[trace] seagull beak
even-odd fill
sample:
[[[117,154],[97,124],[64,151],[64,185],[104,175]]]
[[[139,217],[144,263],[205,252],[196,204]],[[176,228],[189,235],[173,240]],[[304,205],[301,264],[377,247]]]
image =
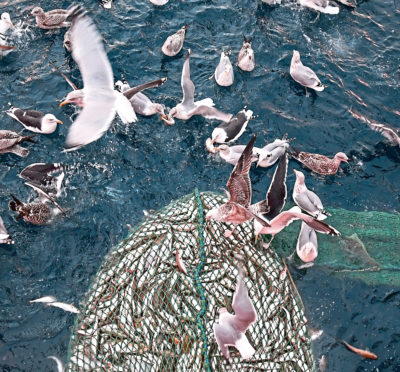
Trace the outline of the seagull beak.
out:
[[[62,124],[64,123],[60,120],[56,120],[56,121],[58,124]]]
[[[64,101],[60,103],[59,106],[60,107],[61,107],[69,103],[70,102]]]
[[[257,241],[259,236],[258,232],[255,236],[255,244]]]
[[[14,28],[15,27],[13,23],[11,21],[7,21],[7,22],[10,26],[10,27]]]
[[[214,151],[220,151],[220,148],[218,147],[214,147]]]
[[[163,114],[162,113],[161,118],[164,122],[165,124],[169,125],[173,125],[175,122],[172,117],[170,120],[167,115]]]

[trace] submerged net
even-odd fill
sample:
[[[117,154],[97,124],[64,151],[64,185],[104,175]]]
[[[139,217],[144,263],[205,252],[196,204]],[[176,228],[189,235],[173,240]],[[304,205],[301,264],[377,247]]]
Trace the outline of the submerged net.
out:
[[[261,244],[255,245],[252,223],[245,223],[237,227],[229,238],[223,237],[228,224],[203,220],[207,211],[223,203],[223,196],[211,193],[196,193],[184,197],[148,217],[130,233],[128,237],[112,250],[97,274],[78,315],[70,341],[68,371],[142,371],[146,372],[211,371],[224,371],[229,369],[235,371],[313,371],[313,361],[303,308],[282,262],[272,249],[264,249]],[[246,331],[246,336],[256,351],[252,358],[245,361],[234,347],[230,347],[232,362],[230,368],[217,345],[212,328],[218,320],[220,307],[225,307],[232,313],[232,299],[237,284],[236,254],[242,255],[245,272],[245,283],[259,319]],[[186,275],[176,260],[177,250],[186,269]]]

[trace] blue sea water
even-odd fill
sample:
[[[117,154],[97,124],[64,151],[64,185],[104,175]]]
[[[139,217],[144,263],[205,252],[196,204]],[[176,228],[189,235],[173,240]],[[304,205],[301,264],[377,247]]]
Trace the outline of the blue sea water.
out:
[[[305,170],[307,185],[319,195],[326,206],[359,211],[372,210],[398,212],[400,208],[399,166],[400,149],[389,145],[383,137],[352,116],[348,110],[352,109],[374,120],[399,127],[400,3],[396,0],[359,1],[355,10],[342,7],[338,16],[322,15],[313,23],[317,14],[290,2],[271,7],[258,0],[209,1],[205,0],[172,1],[163,7],[156,7],[146,0],[115,0],[112,10],[105,10],[95,1],[81,1],[89,10],[103,37],[116,81],[123,73],[132,86],[167,75],[169,81],[161,87],[147,92],[150,97],[170,108],[181,100],[180,76],[186,48],[192,48],[191,72],[198,99],[212,97],[218,109],[236,114],[246,104],[258,117],[250,122],[248,129],[237,143],[244,144],[256,133],[258,146],[288,133],[289,137],[295,137],[294,146],[302,150],[330,155],[343,150],[351,160],[337,175],[329,177],[314,176]],[[143,209],[157,209],[194,189],[222,191],[233,168],[205,150],[204,144],[217,122],[198,117],[168,127],[157,117],[140,118],[138,123],[126,127],[116,118],[111,128],[100,140],[75,152],[62,153],[68,127],[78,111],[72,107],[59,108],[58,104],[71,89],[60,75],[52,70],[54,63],[71,76],[78,86],[82,86],[79,70],[62,45],[64,30],[46,31],[36,27],[30,12],[35,3],[24,0],[2,0],[0,12],[7,11],[23,31],[15,42],[19,49],[0,60],[0,111],[6,110],[9,102],[18,107],[52,112],[65,123],[54,134],[38,136],[36,144],[29,144],[30,157],[20,158],[12,154],[0,155],[0,212],[16,244],[0,248],[0,369],[4,371],[43,371],[56,369],[47,355],[58,355],[65,361],[73,316],[58,309],[28,303],[32,298],[55,294],[60,301],[78,304],[107,252],[127,234],[126,225],[141,222]],[[312,327],[324,329],[324,336],[315,345],[317,356],[327,354],[328,371],[400,371],[400,289],[386,286],[369,287],[362,282],[340,279],[317,269],[293,272]],[[70,166],[65,182],[65,192],[58,201],[68,212],[68,218],[60,218],[48,226],[35,226],[16,220],[7,207],[11,192],[24,201],[34,196],[17,175],[23,168],[34,162],[60,162]],[[221,88],[211,79],[222,50],[232,49],[231,61],[235,62],[244,36],[253,37],[256,65],[254,72],[242,72],[235,66],[235,81],[233,87]],[[304,89],[290,78],[289,67],[293,48],[300,52],[304,64],[313,68],[327,88],[306,98]],[[190,25],[183,50],[174,58],[162,56],[161,49],[164,39],[185,24]],[[253,200],[259,200],[265,195],[273,169],[252,168]],[[345,339],[359,347],[369,348],[380,357],[377,361],[366,360],[346,350],[336,339]],[[69,1],[41,0],[40,5],[46,10],[69,7]],[[22,130],[20,124],[1,112],[1,129]],[[293,168],[301,169],[293,160],[289,166],[288,187],[291,194],[294,181]]]

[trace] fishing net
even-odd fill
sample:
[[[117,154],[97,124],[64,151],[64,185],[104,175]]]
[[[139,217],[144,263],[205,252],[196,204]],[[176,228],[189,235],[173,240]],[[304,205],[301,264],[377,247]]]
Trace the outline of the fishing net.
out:
[[[378,285],[385,284],[400,287],[400,261],[399,257],[400,247],[400,214],[374,211],[364,212],[357,212],[341,209],[328,209],[332,216],[324,221],[338,229],[342,235],[338,237],[318,234],[319,253],[314,265],[336,275],[362,280],[370,285]],[[300,222],[296,221],[275,237],[272,243],[277,254],[281,257],[289,257],[295,249],[300,227]],[[298,267],[302,264],[296,256],[294,264]]]
[[[237,227],[230,237],[223,237],[229,225],[213,221],[206,221],[204,217],[208,210],[223,203],[223,196],[211,193],[200,193],[196,190],[194,194],[183,197],[161,210],[150,215],[128,235],[126,239],[113,249],[101,267],[80,307],[81,311],[76,320],[70,341],[68,371],[161,371],[165,372],[194,371],[312,371],[314,364],[302,305],[283,263],[273,250],[263,247],[262,242],[255,245],[252,223],[245,223]],[[244,360],[233,346],[229,348],[232,361],[230,368],[217,345],[212,327],[218,321],[220,308],[225,307],[232,313],[232,300],[236,285],[238,273],[236,257],[239,253],[243,258],[245,283],[259,319],[247,329],[246,335],[256,352],[250,359]]]

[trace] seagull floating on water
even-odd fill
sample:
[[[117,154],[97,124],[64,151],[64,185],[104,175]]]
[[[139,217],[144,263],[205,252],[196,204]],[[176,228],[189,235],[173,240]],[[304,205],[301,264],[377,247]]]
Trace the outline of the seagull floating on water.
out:
[[[306,88],[307,95],[308,95],[307,88],[313,89],[317,91],[323,91],[326,86],[322,84],[318,77],[312,69],[308,67],[303,65],[300,59],[300,55],[298,51],[294,50],[291,62],[290,69],[290,74],[293,79],[300,84]]]
[[[68,15],[68,10],[60,9],[56,9],[46,12],[40,7],[35,7],[30,14],[36,16],[36,22],[39,27],[43,29],[53,29],[65,27],[69,27],[71,23],[66,21]]]
[[[219,154],[221,158],[225,160],[228,164],[236,165],[246,146],[244,145],[229,146],[225,144],[223,144],[218,147],[213,148],[219,153]],[[253,156],[251,160],[253,162],[257,161],[258,157],[257,153],[260,149],[253,147]]]
[[[189,49],[183,66],[181,80],[181,85],[183,93],[183,99],[179,104],[170,110],[168,116],[162,116],[162,120],[169,125],[175,124],[174,117],[183,120],[187,120],[196,115],[200,115],[206,118],[220,120],[228,123],[232,117],[232,114],[228,114],[220,111],[214,108],[214,104],[212,98],[207,98],[200,101],[194,101],[194,97],[195,87],[190,78],[190,58],[191,50]]]
[[[45,134],[49,134],[53,133],[56,129],[58,124],[62,124],[63,122],[55,117],[53,114],[46,114],[42,112],[34,110],[25,110],[11,106],[11,108],[5,113],[16,120],[24,126],[28,130],[37,133]]]
[[[254,118],[253,111],[247,109],[247,107],[245,107],[240,111],[227,122],[223,122],[213,130],[211,138],[206,139],[206,147],[211,153],[215,153],[215,149],[213,146],[214,143],[228,143],[236,141],[244,132],[246,130],[248,123],[250,119]]]
[[[259,161],[258,159],[257,167],[269,167],[273,165],[283,154],[285,154],[289,147],[289,143],[292,139],[287,139],[287,134],[285,134],[282,139],[276,139],[271,143],[268,144],[259,150],[257,152],[259,156]]]
[[[182,49],[185,38],[186,33],[189,27],[190,26],[186,25],[179,30],[174,34],[169,36],[164,43],[162,47],[162,52],[166,55],[171,57],[177,55],[181,50]]]
[[[336,174],[342,161],[348,163],[348,157],[342,152],[338,152],[332,160],[326,156],[318,154],[312,153],[308,153],[304,152],[294,149],[295,152],[291,153],[292,157],[314,172],[319,174],[326,175],[332,175]]]
[[[300,171],[294,170],[296,177],[293,193],[293,199],[300,208],[319,220],[323,220],[329,216],[330,214],[325,211],[323,207],[322,203],[319,197],[313,192],[309,190],[305,184],[305,178],[304,174]]]
[[[218,324],[214,324],[213,327],[214,334],[218,345],[222,353],[230,364],[232,362],[229,351],[228,346],[233,346],[239,351],[242,358],[247,359],[251,358],[254,354],[255,350],[248,340],[245,334],[248,329],[253,323],[257,321],[257,314],[253,304],[248,294],[247,288],[244,282],[242,269],[240,267],[237,279],[236,289],[233,297],[232,308],[234,310],[235,314],[228,313],[227,308],[221,308],[219,311],[219,315]]]
[[[330,4],[336,4],[326,0],[300,0],[299,2],[301,6],[307,7],[320,12],[322,13],[331,14],[338,14],[339,12],[339,7]]]
[[[22,218],[26,221],[36,225],[42,225],[50,223],[54,217],[58,215],[60,212],[66,215],[65,211],[64,211],[54,199],[38,187],[30,183],[26,182],[25,184],[29,186],[35,190],[38,194],[38,198],[33,201],[34,202],[26,203],[21,202],[18,198],[11,194],[13,200],[9,202],[9,209],[18,213],[17,220]],[[55,205],[56,208],[52,208],[48,205],[48,201]]]
[[[169,0],[150,0],[151,3],[155,5],[160,6],[167,4]]]
[[[234,74],[232,65],[229,58],[230,53],[226,52],[222,52],[218,66],[217,66],[214,74],[217,84],[221,86],[230,86],[233,84],[234,80]]]
[[[318,246],[317,235],[314,229],[312,228],[306,223],[302,221],[301,229],[298,238],[296,247],[296,251],[298,256],[302,261],[306,263],[314,261],[318,255]]]
[[[26,157],[29,153],[29,149],[20,146],[20,144],[27,141],[27,142],[36,143],[31,139],[36,135],[22,136],[15,132],[7,130],[0,130],[0,154],[6,153],[10,152],[22,157]]]
[[[253,71],[255,67],[254,51],[253,50],[251,45],[252,43],[252,38],[247,39],[244,35],[244,41],[241,49],[238,56],[238,64],[237,62],[238,67],[244,71]]]

